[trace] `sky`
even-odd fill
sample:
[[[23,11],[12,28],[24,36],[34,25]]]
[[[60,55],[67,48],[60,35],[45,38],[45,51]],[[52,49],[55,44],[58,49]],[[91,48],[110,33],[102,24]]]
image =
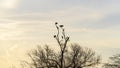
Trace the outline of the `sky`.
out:
[[[64,25],[68,36],[70,36],[70,42],[73,43],[77,43],[84,47],[88,47],[93,49],[104,58],[106,58],[115,54],[120,53],[120,18],[120,0],[0,0],[0,50],[0,68],[8,68],[13,65],[17,66],[20,62],[21,60],[26,59],[27,55],[25,54],[30,50],[34,48],[38,45],[45,46],[43,45],[48,44],[50,47],[55,48],[57,47],[56,42],[56,41],[53,37],[53,36],[56,32],[56,27],[55,29],[54,23],[57,22]]]

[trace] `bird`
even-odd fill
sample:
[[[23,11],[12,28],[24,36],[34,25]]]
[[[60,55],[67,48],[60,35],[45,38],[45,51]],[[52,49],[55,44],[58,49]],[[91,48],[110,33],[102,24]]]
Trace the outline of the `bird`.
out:
[[[56,35],[54,35],[54,38],[56,38]]]
[[[60,25],[60,27],[64,27],[64,25]]]
[[[59,23],[55,22],[56,25]]]

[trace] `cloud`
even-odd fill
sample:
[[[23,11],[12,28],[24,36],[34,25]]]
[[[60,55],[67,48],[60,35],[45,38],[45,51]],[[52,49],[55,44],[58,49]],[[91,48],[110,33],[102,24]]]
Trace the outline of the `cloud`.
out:
[[[104,18],[104,17],[105,16],[98,11],[93,10],[95,9],[90,9],[86,7],[70,7],[72,8],[63,9],[56,11],[41,12],[31,12],[20,14],[13,14],[2,18],[10,19],[10,20],[25,21],[51,21],[49,20],[54,21],[58,21],[63,22],[64,20],[64,24],[65,23],[80,22],[78,23],[82,22],[80,23],[84,22],[83,23],[87,21],[87,22],[90,21],[96,21],[101,19]]]
[[[19,35],[22,33],[16,30],[16,24],[18,23],[12,22],[8,21],[10,22],[3,23],[5,22],[1,23],[0,24],[0,40],[5,40],[9,38],[10,36],[14,36]]]
[[[1,4],[0,5],[1,8],[9,9],[16,8],[17,7],[20,0],[2,0]]]
[[[88,22],[88,27],[86,24],[87,28],[98,29],[108,29],[116,27],[119,27],[120,25],[119,20],[120,22],[119,16],[120,18],[120,13],[113,13],[115,14],[111,14],[107,15],[102,19],[95,22],[94,21],[91,23],[89,24]]]

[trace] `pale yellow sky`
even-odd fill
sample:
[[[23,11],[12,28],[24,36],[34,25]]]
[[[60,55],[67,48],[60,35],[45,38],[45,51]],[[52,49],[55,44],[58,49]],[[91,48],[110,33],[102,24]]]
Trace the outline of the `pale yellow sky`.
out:
[[[49,44],[51,48],[52,47],[55,48],[56,42],[53,37],[54,33],[55,35],[56,29],[54,25],[54,22],[58,22],[61,24],[65,25],[66,31],[67,33],[70,37],[71,42],[78,43],[82,46],[90,47],[91,48],[95,50],[105,58],[112,55],[120,52],[120,41],[119,43],[120,37],[120,18],[120,4],[119,6],[120,1],[118,0],[74,0],[76,1],[70,0],[50,0],[52,1],[46,0],[0,0],[0,48],[1,46],[0,53],[0,68],[8,68],[13,65],[17,66],[20,62],[22,60],[27,58],[26,53],[30,50],[34,48],[38,45],[40,45],[44,46],[45,44]]]

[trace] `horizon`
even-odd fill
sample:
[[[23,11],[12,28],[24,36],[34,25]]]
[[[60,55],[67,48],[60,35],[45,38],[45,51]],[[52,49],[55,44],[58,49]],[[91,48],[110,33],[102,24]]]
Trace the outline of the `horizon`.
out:
[[[70,41],[73,43],[77,43],[84,47],[86,47],[91,48],[96,51],[96,53],[100,54],[105,61],[107,61],[108,57],[112,56],[112,55],[120,53],[119,48],[120,50],[120,41],[119,43],[120,37],[120,18],[120,5],[120,1],[118,0],[90,0],[74,0],[76,1],[70,0],[65,0],[67,1],[61,0],[51,0],[53,1],[47,0],[20,0],[0,0],[0,44],[1,48],[0,53],[0,68],[7,68],[13,65],[17,66],[20,62],[22,60],[27,58],[26,54],[29,50],[34,49],[38,45],[44,46],[46,44],[50,45],[50,47],[55,48],[57,44],[56,40],[52,36],[56,33],[56,29],[53,23],[57,22],[65,26],[65,30],[68,36],[70,36]]]

